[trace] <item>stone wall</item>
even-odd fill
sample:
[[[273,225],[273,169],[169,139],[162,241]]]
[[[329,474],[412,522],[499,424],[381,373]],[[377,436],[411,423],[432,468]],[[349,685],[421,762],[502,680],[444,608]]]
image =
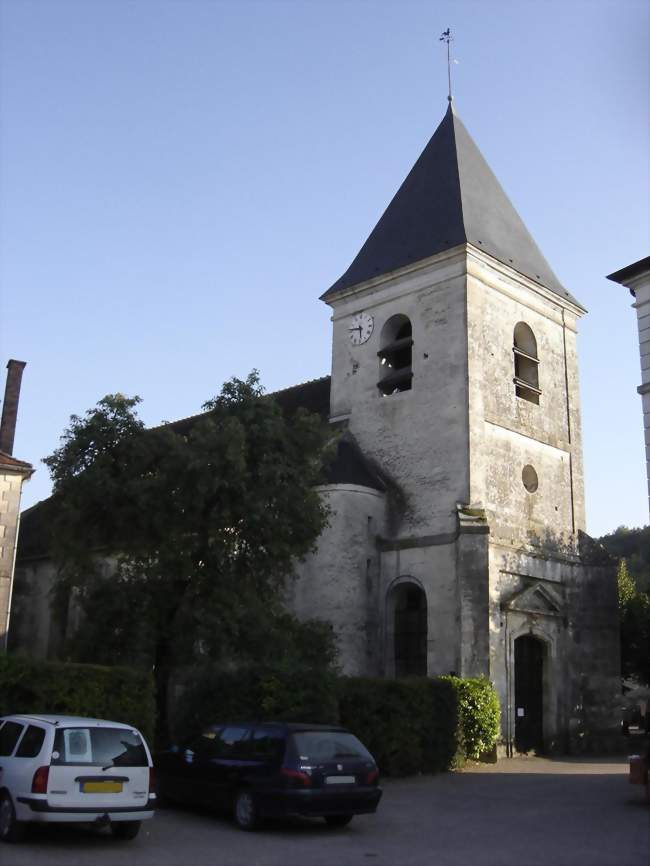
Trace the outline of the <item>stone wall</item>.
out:
[[[42,660],[57,658],[60,645],[63,636],[52,610],[52,592],[55,580],[56,570],[51,560],[44,558],[17,563],[15,576],[11,623],[9,639],[9,649]]]
[[[517,279],[493,261],[488,263],[476,254],[470,254],[468,262],[468,341],[470,392],[471,491],[470,499],[485,506],[493,536],[518,545],[544,543],[550,538],[563,545],[573,542],[578,531],[584,530],[584,502],[576,341],[576,317],[580,310],[569,303],[563,307],[555,296],[523,278]],[[538,405],[515,395],[513,333],[519,321],[530,326],[537,340],[539,384],[541,391]],[[523,484],[522,473],[525,466],[533,466],[539,482],[536,490],[530,493]]]
[[[375,538],[384,531],[386,507],[384,494],[368,488],[349,484],[323,485],[321,492],[330,510],[329,524],[319,538],[316,550],[297,566],[295,580],[287,587],[287,605],[302,619],[317,618],[327,620],[335,626],[341,665],[345,674],[377,672],[379,650],[379,562]]]
[[[0,472],[0,652],[4,648],[6,639],[6,631],[12,588],[12,581],[15,549],[19,524],[20,502],[24,473],[14,472],[7,470]]]
[[[468,501],[467,355],[464,248],[435,257],[432,261],[388,278],[384,277],[333,302],[333,327],[331,419],[346,422],[365,455],[371,456],[402,490],[407,504],[401,524],[393,529],[396,537],[431,535],[455,531],[455,503]],[[384,397],[378,391],[380,369],[378,353],[383,325],[392,317],[399,314],[409,317],[413,331],[413,377],[411,390]],[[367,344],[351,346],[349,329],[352,316],[362,311],[374,316],[374,331]]]

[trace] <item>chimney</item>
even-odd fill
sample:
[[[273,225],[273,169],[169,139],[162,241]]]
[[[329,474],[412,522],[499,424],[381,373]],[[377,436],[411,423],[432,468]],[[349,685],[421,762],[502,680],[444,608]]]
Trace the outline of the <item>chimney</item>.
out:
[[[27,362],[12,360],[8,360],[7,369],[8,369],[4,399],[0,424],[0,451],[12,456],[14,441],[18,406],[23,370]]]

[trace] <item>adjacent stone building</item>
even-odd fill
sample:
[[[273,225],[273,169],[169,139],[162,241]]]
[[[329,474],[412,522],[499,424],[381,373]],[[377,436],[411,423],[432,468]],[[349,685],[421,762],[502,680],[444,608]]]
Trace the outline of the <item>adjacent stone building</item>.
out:
[[[450,104],[445,117],[350,267],[321,297],[332,308],[332,376],[276,394],[285,409],[301,404],[318,412],[341,433],[337,457],[321,490],[333,513],[314,554],[301,564],[286,601],[300,617],[323,617],[334,623],[346,673],[388,676],[456,674],[490,677],[500,694],[505,749],[564,748],[590,734],[611,730],[618,690],[619,657],[615,578],[601,551],[586,537],[576,339],[577,323],[586,310],[558,281]],[[26,586],[46,584],[52,568],[31,541],[20,558]]]
[[[635,300],[632,306],[636,309],[637,317],[642,383],[637,389],[642,398],[642,404],[646,457],[646,474],[648,482],[649,502],[650,508],[650,257],[646,257],[620,270],[609,275],[608,278],[628,288]]]
[[[18,535],[22,484],[32,476],[33,470],[31,465],[13,457],[13,450],[21,381],[25,362],[10,360],[7,365],[8,370],[0,429],[0,652],[6,649],[13,584],[15,556]]]

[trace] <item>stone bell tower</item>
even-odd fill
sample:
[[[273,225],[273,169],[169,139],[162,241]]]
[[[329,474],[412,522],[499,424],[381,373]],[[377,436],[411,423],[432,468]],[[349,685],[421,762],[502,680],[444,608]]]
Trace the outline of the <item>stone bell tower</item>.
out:
[[[321,297],[334,311],[330,417],[381,475],[384,487],[364,499],[362,486],[329,485],[334,517],[314,559],[303,571],[303,599],[312,591],[319,597],[321,613],[340,627],[346,669],[359,673],[488,676],[501,696],[504,740],[509,748],[550,747],[565,741],[580,722],[573,714],[595,696],[593,728],[604,729],[608,722],[595,711],[613,696],[618,668],[615,586],[610,571],[585,557],[583,476],[575,324],[586,311],[559,282],[451,105],[446,115],[347,271]],[[323,588],[323,575],[331,575],[330,597]]]

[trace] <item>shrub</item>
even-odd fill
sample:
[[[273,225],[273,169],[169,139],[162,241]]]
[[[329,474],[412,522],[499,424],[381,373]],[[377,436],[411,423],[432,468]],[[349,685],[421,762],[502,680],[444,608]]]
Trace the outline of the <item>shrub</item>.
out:
[[[500,707],[497,695],[490,681],[484,677],[465,679],[453,676],[447,676],[440,679],[450,684],[456,692],[458,709],[458,745],[459,761],[468,758],[476,760],[493,749],[498,739],[500,728]]]
[[[491,684],[485,679],[464,680],[456,677],[392,679],[350,678],[341,681],[339,705],[341,723],[352,730],[371,751],[383,772],[392,775],[405,775],[416,772],[439,772],[462,764],[466,757],[477,758],[494,747],[499,733],[499,708],[498,699]]]
[[[153,681],[149,673],[125,668],[50,662],[40,662],[8,656],[0,656],[0,714],[19,713],[65,714],[108,719],[134,725],[149,739],[153,736],[155,715]]]

